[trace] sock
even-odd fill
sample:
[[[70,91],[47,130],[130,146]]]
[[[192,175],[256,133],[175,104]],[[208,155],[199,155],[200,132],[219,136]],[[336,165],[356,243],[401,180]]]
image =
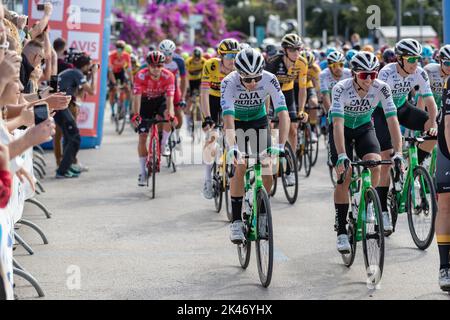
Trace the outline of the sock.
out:
[[[141,170],[141,175],[144,176],[146,175],[146,165],[147,157],[139,157],[140,166]]]
[[[419,148],[418,149],[418,162],[420,166],[426,158],[431,154]]]
[[[450,236],[446,235],[437,235],[437,240],[440,259],[440,269],[450,268],[449,253],[450,255],[450,241],[449,243]]]
[[[206,165],[205,166],[205,180],[208,181],[212,180],[212,168],[213,166],[208,164]]]
[[[337,235],[347,234],[346,226],[347,222],[347,217],[349,208],[349,204],[336,204],[335,202],[335,208],[336,214],[335,221],[335,225],[337,228]]]
[[[378,194],[380,200],[382,212],[388,212],[387,204],[387,200],[389,189],[389,187],[377,187],[376,190]]]
[[[161,144],[162,148],[166,146],[167,143],[170,136],[170,132],[163,131],[163,135],[162,137]]]
[[[243,197],[231,197],[232,213],[233,219],[232,217],[233,222],[238,220],[242,220],[241,213],[242,209]]]

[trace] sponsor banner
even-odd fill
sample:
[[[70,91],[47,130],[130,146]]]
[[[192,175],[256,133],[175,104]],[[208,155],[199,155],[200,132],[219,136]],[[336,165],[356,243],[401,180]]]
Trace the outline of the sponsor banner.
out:
[[[80,111],[77,120],[78,125],[79,129],[90,129],[94,128],[95,123],[96,109],[96,104],[91,102],[83,102],[80,108]]]
[[[85,52],[89,54],[93,60],[98,60],[100,55],[99,50],[101,46],[100,43],[100,33],[72,31],[68,31],[68,35],[67,42],[69,48],[75,48],[76,50]]]

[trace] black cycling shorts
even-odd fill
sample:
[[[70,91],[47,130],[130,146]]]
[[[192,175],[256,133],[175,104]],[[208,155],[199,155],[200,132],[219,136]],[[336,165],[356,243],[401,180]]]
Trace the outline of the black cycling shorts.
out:
[[[371,153],[378,154],[380,153],[380,147],[375,131],[374,125],[370,122],[355,129],[344,127],[345,143],[345,147],[347,155],[350,160],[353,160],[353,145],[354,147],[358,158],[363,159],[364,156]],[[335,146],[333,132],[333,125],[331,125],[329,130],[330,158],[334,166],[336,165],[338,158],[338,154]]]
[[[220,97],[212,96],[214,95],[209,95],[210,111],[211,116],[212,120],[216,123],[221,123],[222,115],[222,109],[220,105]]]
[[[197,90],[198,95],[200,92],[200,87],[201,81],[200,79],[198,80],[190,80],[189,83],[189,97],[192,97]]]
[[[307,103],[311,97],[317,96],[317,93],[315,88],[313,87],[309,88],[307,88],[307,101],[306,99]],[[298,100],[298,95],[297,98]]]
[[[167,109],[166,98],[165,96],[160,97],[151,99],[149,99],[143,95],[141,99],[140,115],[142,119],[153,119],[158,115],[164,118],[164,113]],[[138,133],[140,134],[149,133],[149,127],[147,123],[141,123],[138,127]]]
[[[438,147],[437,154],[436,171],[436,175],[437,193],[449,193],[450,191],[450,159],[446,157],[439,146]]]
[[[292,90],[284,91],[283,92],[283,93],[285,97],[286,103],[291,121],[292,122],[297,122],[297,111],[296,109],[294,89],[290,89]],[[271,105],[271,109],[273,109],[273,102]]]
[[[426,122],[429,118],[428,113],[416,107],[408,102],[406,101],[404,105],[397,109],[397,115],[400,125],[408,129],[413,130],[420,131],[424,131],[424,126]],[[381,151],[389,150],[393,148],[390,133],[384,113],[383,108],[377,107],[372,115],[373,117],[374,124],[379,142],[380,143]]]
[[[272,141],[270,129],[268,123],[267,116],[257,120],[251,121],[235,121],[236,138],[239,151],[251,155],[256,155],[257,153],[261,153],[267,149],[272,146]]]

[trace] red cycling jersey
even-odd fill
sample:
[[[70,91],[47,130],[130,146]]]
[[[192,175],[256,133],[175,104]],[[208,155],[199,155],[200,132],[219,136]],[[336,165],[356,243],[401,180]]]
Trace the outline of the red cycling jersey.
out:
[[[148,67],[138,72],[135,77],[134,82],[134,91],[133,89],[135,95],[146,95],[150,99],[157,98],[166,95],[166,97],[173,97],[175,90],[175,77],[172,72],[166,69],[162,69],[160,78],[156,80],[152,78],[149,72]]]
[[[109,64],[112,69],[113,73],[119,73],[123,71],[124,70],[131,68],[131,59],[130,55],[126,52],[122,52],[122,54],[119,58],[117,51],[114,51],[110,54],[109,59]]]

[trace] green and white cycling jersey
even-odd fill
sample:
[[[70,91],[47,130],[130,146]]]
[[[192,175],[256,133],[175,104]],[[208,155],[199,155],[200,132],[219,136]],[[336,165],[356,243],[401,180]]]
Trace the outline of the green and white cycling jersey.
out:
[[[336,80],[332,74],[329,68],[327,68],[322,71],[321,72],[319,76],[320,86],[320,92],[324,94],[327,93],[331,93],[331,92],[333,88],[338,82],[348,78],[352,78],[352,73],[350,69],[344,68],[341,78]]]
[[[442,106],[442,96],[444,91],[444,87],[446,78],[442,78],[441,72],[441,68],[440,64],[436,63],[430,63],[423,68],[427,72],[429,79],[431,90],[433,94],[436,104],[439,110]]]
[[[275,75],[263,70],[262,78],[257,84],[256,89],[252,91],[248,91],[244,86],[241,81],[240,75],[234,70],[221,81],[221,105],[224,116],[231,115],[238,121],[251,121],[260,119],[267,116],[265,99],[270,96],[274,107],[275,115],[282,111],[287,111],[286,101],[280,85]]]
[[[390,63],[380,70],[378,77],[379,80],[386,82],[389,86],[391,90],[394,103],[398,109],[399,108],[402,107],[406,101],[410,92],[414,89],[415,86],[419,86],[419,92],[423,97],[432,96],[433,94],[431,90],[430,84],[427,73],[421,68],[417,67],[416,72],[405,77],[403,77],[398,73],[397,68],[397,63]]]
[[[357,128],[370,122],[374,111],[378,104],[381,104],[386,118],[398,115],[393,101],[391,91],[388,85],[381,80],[375,79],[372,85],[369,89],[365,97],[361,98],[358,94],[353,83],[353,79],[346,79],[339,82],[334,86],[332,93],[332,104],[330,110],[330,121],[337,117],[344,118],[344,126],[353,129]]]

